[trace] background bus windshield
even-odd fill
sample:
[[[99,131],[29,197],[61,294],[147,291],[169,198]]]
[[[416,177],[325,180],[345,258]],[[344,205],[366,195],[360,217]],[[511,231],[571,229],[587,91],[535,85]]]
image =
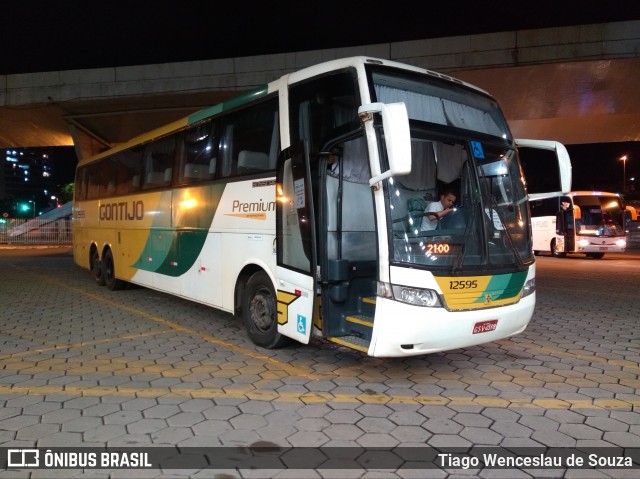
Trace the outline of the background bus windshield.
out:
[[[577,233],[583,235],[614,236],[624,235],[624,231],[622,227],[623,221],[623,209],[619,198],[612,196],[573,196],[574,205],[580,208],[580,218],[576,221],[577,225]]]

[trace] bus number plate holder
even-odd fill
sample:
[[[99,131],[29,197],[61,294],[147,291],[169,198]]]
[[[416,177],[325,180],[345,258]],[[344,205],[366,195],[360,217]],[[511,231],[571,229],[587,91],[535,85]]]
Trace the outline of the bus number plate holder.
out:
[[[498,321],[496,318],[492,320],[483,321],[475,323],[473,330],[473,334],[476,334],[488,332],[496,330]]]

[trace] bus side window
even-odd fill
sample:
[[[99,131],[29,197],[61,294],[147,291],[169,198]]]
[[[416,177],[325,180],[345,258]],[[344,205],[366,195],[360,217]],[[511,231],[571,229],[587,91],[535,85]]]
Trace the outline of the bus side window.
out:
[[[118,153],[116,157],[118,160],[116,190],[116,194],[126,194],[138,191],[141,185],[142,162],[141,149],[135,148]]]
[[[98,192],[98,196],[111,196],[115,195],[116,191],[117,167],[117,160],[114,156],[101,160],[97,166],[99,170],[98,171],[99,185]]]
[[[144,169],[143,172],[143,189],[148,189],[168,186],[171,182],[173,162],[175,151],[175,141],[174,137],[167,137],[153,142],[146,146],[143,158]]]
[[[215,179],[216,175],[217,161],[216,155],[217,150],[213,133],[213,125],[210,120],[193,127],[184,132],[181,138],[180,156],[178,164],[178,182],[181,184],[188,184]]]
[[[224,125],[219,143],[221,167],[221,177],[229,177],[255,174],[275,170],[275,163],[279,149],[278,106],[277,98],[272,98],[266,101],[233,113],[221,120]]]
[[[245,150],[241,150],[238,156],[238,174],[252,172],[258,170],[267,170],[269,166],[269,158],[267,154],[268,153]]]
[[[93,163],[86,166],[86,199],[94,199],[99,197],[99,163]]]
[[[87,179],[88,167],[84,167],[78,169],[75,180],[74,193],[74,200],[85,200],[87,197],[87,191],[88,177]]]
[[[234,151],[233,144],[233,135],[234,125],[230,124],[224,129],[224,133],[220,139],[219,148],[222,163],[221,170],[221,176],[226,177],[235,175],[235,164],[233,158]]]

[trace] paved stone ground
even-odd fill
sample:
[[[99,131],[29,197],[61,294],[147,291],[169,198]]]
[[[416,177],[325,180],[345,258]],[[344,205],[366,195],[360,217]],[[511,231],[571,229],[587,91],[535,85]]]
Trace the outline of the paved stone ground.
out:
[[[466,349],[406,359],[371,358],[322,342],[270,351],[252,345],[238,320],[207,307],[140,287],[114,292],[96,286],[88,273],[74,265],[68,248],[17,249],[0,249],[0,447],[124,447],[165,446],[200,447],[271,445],[283,447],[469,447],[473,446],[597,448],[602,447],[640,448],[640,336],[637,329],[640,313],[640,255],[633,252],[592,260],[577,256],[563,259],[538,257],[538,304],[530,327],[517,337]],[[140,477],[176,478],[305,477],[468,477],[640,477],[639,469],[464,470],[453,469],[347,470],[176,470],[0,470],[0,478],[81,477],[109,478]]]

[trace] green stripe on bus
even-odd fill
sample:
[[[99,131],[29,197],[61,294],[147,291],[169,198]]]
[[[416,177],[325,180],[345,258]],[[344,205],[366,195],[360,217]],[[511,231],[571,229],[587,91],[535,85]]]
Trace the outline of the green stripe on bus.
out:
[[[518,295],[522,289],[527,276],[527,271],[512,273],[493,276],[482,295],[474,302],[484,302],[486,294],[489,293],[493,301],[504,299],[512,298]]]
[[[161,265],[155,272],[159,274],[175,277],[182,275],[190,269],[200,255],[208,234],[208,230],[200,230],[196,231],[183,231],[174,233],[174,240],[170,252]]]
[[[181,212],[180,229],[176,230],[151,227],[144,249],[140,256],[132,266],[139,269],[169,276],[176,277],[182,275],[190,269],[200,255],[225,188],[225,184],[215,184],[197,187],[197,196],[202,203],[192,209]]]
[[[216,105],[199,111],[194,113],[188,117],[188,124],[192,124],[218,114],[222,112],[250,102],[267,94],[268,90],[268,86],[261,86],[261,87],[246,93],[240,96],[220,103]]]

